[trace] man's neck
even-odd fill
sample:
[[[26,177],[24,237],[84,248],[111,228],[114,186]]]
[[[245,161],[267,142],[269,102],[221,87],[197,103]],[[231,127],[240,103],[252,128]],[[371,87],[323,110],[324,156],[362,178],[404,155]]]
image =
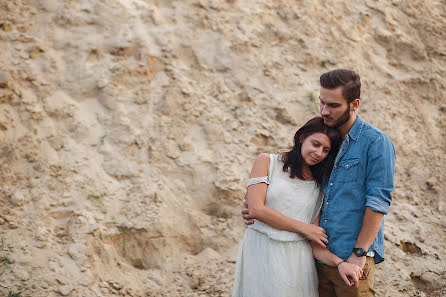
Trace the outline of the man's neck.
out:
[[[345,139],[346,134],[349,133],[350,130],[355,122],[357,118],[356,114],[354,112],[353,114],[350,118],[346,123],[339,127],[338,128],[341,134],[343,139]]]

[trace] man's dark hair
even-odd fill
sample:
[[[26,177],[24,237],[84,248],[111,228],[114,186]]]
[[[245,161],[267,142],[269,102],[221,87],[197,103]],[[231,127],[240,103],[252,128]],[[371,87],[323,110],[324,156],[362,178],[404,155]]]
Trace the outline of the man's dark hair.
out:
[[[348,69],[336,69],[325,73],[320,76],[320,84],[322,88],[329,89],[334,89],[340,86],[344,87],[343,88],[343,96],[347,101],[347,103],[351,103],[355,99],[360,98],[360,92],[361,86],[360,77],[357,73],[352,70]]]

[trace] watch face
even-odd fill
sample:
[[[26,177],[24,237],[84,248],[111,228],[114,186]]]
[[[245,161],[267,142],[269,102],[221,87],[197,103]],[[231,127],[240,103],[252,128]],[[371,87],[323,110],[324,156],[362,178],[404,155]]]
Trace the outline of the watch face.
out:
[[[366,255],[366,252],[361,248],[354,248],[353,252],[354,252],[356,256],[361,257]]]

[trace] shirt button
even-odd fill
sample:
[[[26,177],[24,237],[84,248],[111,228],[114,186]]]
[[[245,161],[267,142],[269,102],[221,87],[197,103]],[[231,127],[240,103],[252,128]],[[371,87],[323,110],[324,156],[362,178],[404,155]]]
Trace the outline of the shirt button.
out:
[[[333,183],[330,183],[330,186],[333,186]]]
[[[326,204],[327,205],[330,203],[327,201]]]
[[[327,223],[327,220],[324,220],[325,223]]]

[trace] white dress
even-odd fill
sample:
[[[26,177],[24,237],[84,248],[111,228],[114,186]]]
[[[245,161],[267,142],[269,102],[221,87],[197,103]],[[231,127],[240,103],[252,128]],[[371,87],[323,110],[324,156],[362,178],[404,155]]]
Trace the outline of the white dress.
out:
[[[276,229],[256,220],[254,224],[250,225],[245,232],[243,240],[239,248],[235,268],[235,277],[232,297],[318,297],[318,281],[315,263],[310,245],[307,239],[300,234]],[[268,183],[265,205],[289,217],[305,223],[311,223],[317,216],[320,210],[322,200],[319,189],[314,181],[302,181],[296,178],[291,179],[288,173],[282,170],[283,162],[280,154],[270,155],[270,163],[268,177],[249,179],[247,186],[261,182]]]

